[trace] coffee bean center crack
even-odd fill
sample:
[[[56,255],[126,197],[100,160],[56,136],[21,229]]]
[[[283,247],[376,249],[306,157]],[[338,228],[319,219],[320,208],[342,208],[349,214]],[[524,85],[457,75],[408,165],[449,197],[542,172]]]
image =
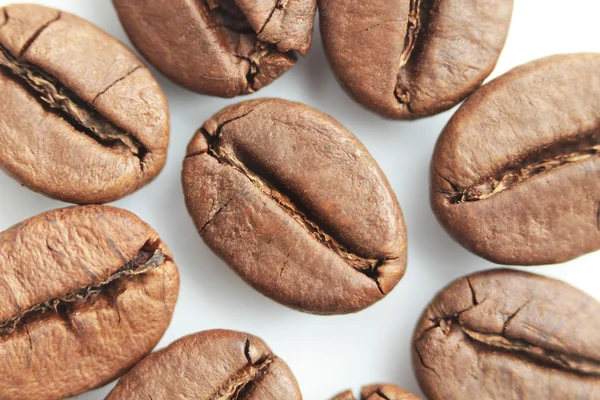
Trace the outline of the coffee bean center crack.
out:
[[[38,67],[18,57],[13,56],[10,51],[0,44],[0,73],[16,82],[31,94],[45,110],[60,117],[70,124],[75,130],[88,136],[103,146],[113,149],[123,154],[129,154],[139,158],[142,168],[144,156],[149,152],[142,143],[133,135],[121,129],[101,115],[100,113],[53,77]],[[132,71],[128,75],[135,71],[140,67]]]
[[[452,187],[452,192],[445,194],[450,204],[455,205],[489,199],[493,196],[505,191],[529,179],[539,175],[546,174],[555,169],[568,165],[583,162],[600,156],[600,128],[583,139],[575,142],[564,142],[556,144],[545,149],[539,150],[516,165],[506,167],[493,177],[484,178],[471,187],[463,188],[443,177]]]
[[[102,292],[107,290],[118,281],[132,277],[144,274],[163,265],[167,259],[164,253],[159,249],[153,249],[153,245],[148,243],[134,256],[125,264],[105,279],[95,283],[68,293],[63,296],[51,299],[35,305],[5,321],[0,321],[0,335],[12,333],[16,329],[28,318],[44,314],[48,312],[55,312],[57,313],[68,312],[69,305],[85,302]]]
[[[332,251],[351,267],[373,280],[376,284],[381,294],[385,293],[379,281],[380,274],[379,269],[386,261],[392,261],[396,258],[388,258],[374,259],[362,257],[348,250],[336,239],[321,228],[316,218],[309,213],[306,207],[298,206],[290,199],[294,197],[291,193],[286,193],[283,189],[270,182],[241,161],[233,154],[220,145],[223,129],[227,124],[245,117],[250,114],[252,110],[247,113],[222,123],[217,128],[212,136],[202,127],[201,132],[209,143],[207,154],[222,164],[232,168],[249,180],[259,191],[269,198],[319,242]],[[219,210],[206,224],[200,233],[209,225],[224,207]],[[193,157],[200,154],[192,154],[187,157]]]
[[[428,333],[439,328],[444,334],[448,335],[458,329],[463,333],[464,339],[481,351],[504,352],[521,357],[543,367],[561,370],[578,375],[600,377],[600,360],[572,354],[568,354],[533,344],[525,340],[512,338],[506,335],[507,328],[516,315],[524,309],[530,300],[516,310],[513,314],[506,317],[503,328],[502,333],[479,332],[468,327],[461,319],[461,315],[477,307],[485,301],[478,302],[472,286],[469,281],[469,286],[473,294],[474,302],[472,306],[453,315],[432,320],[433,325],[425,330],[421,336],[414,343],[415,350],[423,366],[435,373],[435,369],[427,365],[417,346],[420,341],[424,340]]]
[[[265,375],[269,373],[270,368],[274,360],[274,356],[270,354],[263,357],[257,361],[253,362],[250,355],[250,341],[247,339],[245,347],[245,355],[248,363],[245,367],[238,371],[225,382],[210,398],[210,400],[241,400],[249,398],[254,388],[262,380]]]

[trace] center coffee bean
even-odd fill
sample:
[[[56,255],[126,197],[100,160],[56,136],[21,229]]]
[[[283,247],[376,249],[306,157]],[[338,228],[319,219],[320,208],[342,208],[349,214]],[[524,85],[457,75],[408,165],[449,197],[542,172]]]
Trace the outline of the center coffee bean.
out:
[[[305,56],[311,44],[313,25],[317,0],[112,0],[120,19],[131,40],[138,50],[157,68],[175,82],[197,92],[224,97],[231,97],[256,91],[272,82],[292,67],[296,61],[295,51]]]
[[[398,386],[387,384],[377,384],[363,387],[361,391],[360,400],[419,400],[422,399],[418,396],[406,391]],[[356,400],[356,398],[350,390],[339,394],[331,400]]]
[[[17,225],[0,234],[0,395],[3,400],[48,400],[69,397],[103,385],[120,376],[151,351],[169,325],[179,289],[178,272],[167,247],[150,227],[131,213],[111,207],[97,206],[83,206],[47,212]]]
[[[206,122],[189,144],[183,171],[183,185],[187,207],[203,239],[219,255],[245,280],[262,293],[285,305],[304,311],[320,314],[334,314],[356,312],[373,304],[392,290],[404,274],[406,266],[406,232],[402,213],[396,198],[383,173],[363,145],[341,125],[330,117],[302,104],[276,99],[261,99],[241,103],[224,109]]]
[[[199,333],[182,338],[163,350],[153,353],[137,365],[129,373],[122,377],[112,392],[107,396],[106,400],[188,399],[209,400],[301,400],[302,396],[295,378],[285,362],[273,354],[266,344],[257,337],[239,332],[220,330],[214,330]]]
[[[2,101],[0,112],[0,167],[30,188],[57,199],[75,203],[102,203],[116,200],[136,190],[153,179],[164,166],[169,137],[168,107],[163,92],[141,61],[122,44],[95,26],[71,14],[36,5],[11,5],[0,9],[0,97]]]
[[[334,71],[344,87],[357,102],[388,118],[411,119],[432,115],[453,107],[474,91],[493,70],[506,40],[513,8],[513,0],[374,0],[366,1],[344,0],[319,0],[320,25],[325,50]]]
[[[517,271],[494,270],[459,279],[442,291],[427,308],[414,334],[413,351],[414,368],[421,387],[429,399],[510,399],[537,400],[542,399],[565,400],[569,399],[588,400],[600,398],[600,303],[584,293],[565,283],[537,275]]]
[[[584,254],[600,249],[600,95],[600,54],[575,54],[549,57],[517,68],[486,85],[469,98],[453,117],[439,138],[431,166],[431,198],[434,212],[447,230],[463,245],[477,254],[496,263],[515,265],[535,265],[565,262]]]

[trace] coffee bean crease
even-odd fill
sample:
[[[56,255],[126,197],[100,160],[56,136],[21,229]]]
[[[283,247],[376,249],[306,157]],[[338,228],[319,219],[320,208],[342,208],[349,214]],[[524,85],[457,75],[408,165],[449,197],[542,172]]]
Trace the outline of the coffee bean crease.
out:
[[[462,188],[443,177],[452,187],[454,192],[446,193],[449,203],[455,205],[489,199],[493,196],[505,191],[516,185],[536,176],[548,173],[553,170],[567,165],[589,160],[595,157],[600,157],[600,130],[596,130],[590,135],[576,142],[562,142],[536,152],[522,161],[516,166],[506,167],[494,177],[482,179],[479,183],[467,188]]]
[[[44,314],[52,311],[62,316],[68,320],[65,307],[70,304],[83,302],[100,293],[108,289],[109,285],[117,281],[131,277],[145,274],[154,269],[158,268],[163,265],[168,258],[165,254],[152,243],[147,243],[125,264],[105,279],[74,291],[69,292],[63,296],[55,298],[36,304],[5,321],[0,321],[0,335],[9,334],[16,330],[21,324],[25,320],[31,316]]]
[[[385,262],[396,260],[390,257],[378,259],[365,258],[353,253],[342,245],[332,236],[324,231],[314,219],[291,199],[295,196],[286,194],[284,190],[266,179],[243,162],[235,155],[220,145],[222,133],[225,126],[250,114],[254,110],[250,110],[244,114],[224,122],[219,125],[212,136],[203,127],[201,131],[208,143],[207,154],[222,164],[232,168],[244,176],[266,196],[275,202],[278,206],[298,223],[320,243],[331,250],[351,267],[373,280],[377,285],[380,292],[386,295],[379,281],[379,269]],[[201,233],[229,203],[230,199],[205,223]],[[190,154],[187,158],[197,156],[201,154]]]

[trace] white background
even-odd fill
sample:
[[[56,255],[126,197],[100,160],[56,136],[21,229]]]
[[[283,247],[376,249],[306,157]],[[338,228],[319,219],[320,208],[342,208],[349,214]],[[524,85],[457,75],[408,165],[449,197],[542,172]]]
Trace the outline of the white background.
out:
[[[490,263],[470,254],[453,241],[436,222],[428,203],[428,167],[436,139],[453,111],[418,122],[386,121],[355,104],[339,87],[327,65],[317,27],[309,56],[301,60],[293,70],[257,94],[244,98],[279,97],[304,102],[335,117],[364,142],[389,178],[403,209],[409,232],[409,261],[407,274],[394,291],[378,304],[356,315],[333,317],[318,317],[290,310],[262,296],[244,283],[203,244],[185,208],[180,180],[180,173],[187,143],[201,124],[219,109],[243,99],[224,100],[195,94],[176,86],[155,72],[168,96],[172,115],[171,143],[166,167],[153,183],[115,204],[135,213],[156,229],[173,252],[181,273],[181,292],[172,323],[158,347],[163,347],[182,336],[202,330],[225,328],[245,331],[263,338],[275,352],[289,364],[299,381],[305,400],[325,400],[341,390],[375,382],[394,383],[421,394],[411,368],[410,348],[412,331],[422,311],[438,290],[460,276],[495,267]],[[517,65],[539,57],[563,52],[600,51],[600,3],[594,0],[516,0],[512,27],[506,47],[493,77]],[[42,212],[66,205],[32,192],[0,172],[0,230]],[[526,269],[565,280],[600,299],[600,253],[586,256],[564,265]],[[109,0],[46,0],[39,3],[70,11],[95,23],[130,46]],[[107,387],[78,397],[85,400],[102,399],[111,388]]]

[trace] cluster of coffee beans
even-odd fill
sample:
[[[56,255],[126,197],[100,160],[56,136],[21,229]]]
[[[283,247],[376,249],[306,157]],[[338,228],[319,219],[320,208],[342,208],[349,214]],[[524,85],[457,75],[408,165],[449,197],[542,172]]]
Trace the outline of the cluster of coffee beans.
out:
[[[120,199],[152,181],[164,167],[169,139],[169,109],[161,88],[139,58],[118,41],[90,23],[68,13],[36,5],[13,5],[0,8],[0,167],[24,185],[47,196],[79,205],[37,215],[0,233],[0,399],[59,399],[79,394],[122,377],[107,399],[296,400],[303,398],[291,369],[258,338],[241,332],[210,330],[185,337],[150,355],[170,323],[179,290],[179,274],[171,252],[151,227],[129,212],[100,204]],[[480,88],[497,63],[508,33],[513,1],[400,0],[384,1],[319,0],[321,27],[326,52],[338,79],[356,101],[387,118],[413,119],[437,114],[467,99],[441,134],[431,164],[431,204],[440,222],[462,246],[495,263],[514,265],[539,265],[565,262],[600,248],[600,54],[557,55],[521,66]],[[183,164],[182,181],[187,208],[204,242],[256,290],[282,304],[304,312],[329,315],[359,312],[385,297],[403,277],[407,262],[407,234],[401,208],[382,170],[360,141],[333,118],[306,105],[278,99],[259,99],[228,106],[204,123],[190,142]],[[431,399],[600,399],[600,303],[563,282],[519,271],[494,270],[459,278],[438,294],[426,309],[413,335],[413,367],[424,393]],[[288,71],[311,44],[317,0],[112,0],[132,43],[156,68],[177,83],[203,94],[228,97],[255,92]],[[362,388],[361,400],[419,399],[395,385],[377,384]],[[335,400],[354,400],[350,391],[336,395]]]

